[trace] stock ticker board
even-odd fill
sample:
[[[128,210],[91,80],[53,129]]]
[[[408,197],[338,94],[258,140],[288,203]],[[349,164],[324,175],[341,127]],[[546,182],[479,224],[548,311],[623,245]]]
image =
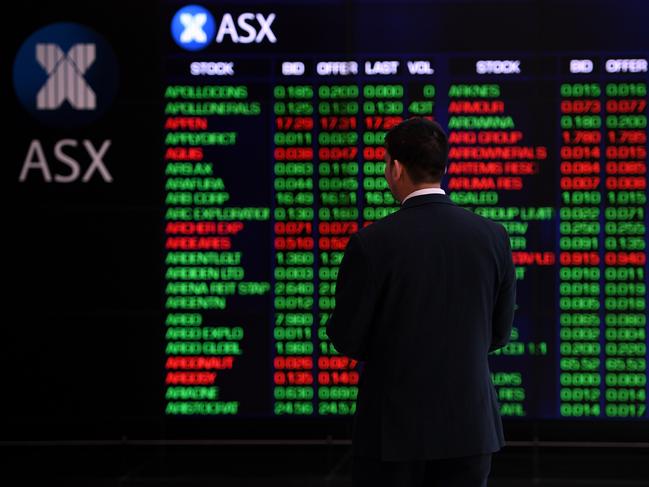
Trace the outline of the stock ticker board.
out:
[[[337,270],[350,234],[400,209],[384,181],[385,132],[409,116],[435,118],[447,131],[451,147],[443,187],[457,205],[502,224],[509,233],[516,269],[518,301],[510,344],[488,357],[503,418],[554,419],[647,419],[646,229],[648,53],[631,50],[541,52],[499,51],[380,52],[351,50],[304,30],[302,40],[281,41],[287,25],[318,14],[296,7],[292,14],[262,7],[255,11],[171,4],[163,21],[169,24],[163,71],[164,170],[165,410],[166,417],[271,416],[349,417],[354,414],[362,364],[339,354],[327,338],[324,327],[334,308]]]

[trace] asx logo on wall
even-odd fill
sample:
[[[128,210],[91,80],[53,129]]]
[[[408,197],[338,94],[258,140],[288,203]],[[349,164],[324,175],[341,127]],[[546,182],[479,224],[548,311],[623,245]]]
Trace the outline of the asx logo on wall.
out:
[[[199,5],[188,5],[178,10],[171,21],[171,33],[174,40],[181,48],[192,51],[196,51],[204,48],[211,42],[221,43],[230,42],[237,44],[258,44],[267,41],[271,43],[276,43],[277,39],[271,27],[276,17],[275,13],[268,14],[247,12],[242,13],[235,17],[230,13],[223,13],[217,28],[216,20],[210,11]]]
[[[14,88],[18,99],[27,112],[44,125],[61,129],[68,130],[88,125],[100,118],[111,105],[116,95],[118,83],[118,65],[113,51],[104,38],[91,29],[80,24],[64,22],[52,24],[40,29],[27,38],[18,51],[14,62],[13,73]],[[18,179],[23,182],[38,175],[46,182],[68,183],[78,181],[87,182],[96,174],[106,182],[111,182],[112,178],[104,162],[104,157],[111,144],[110,139],[97,143],[87,139],[63,138],[52,144],[48,144],[39,139],[32,139]],[[54,164],[49,162],[46,155],[50,148],[53,155]]]

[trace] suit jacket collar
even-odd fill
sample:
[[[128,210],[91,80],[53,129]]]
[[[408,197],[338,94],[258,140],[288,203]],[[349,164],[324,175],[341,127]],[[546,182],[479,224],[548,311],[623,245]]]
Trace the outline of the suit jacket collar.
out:
[[[454,205],[456,204],[449,198],[448,194],[441,194],[433,193],[431,194],[427,194],[415,196],[411,197],[404,202],[401,206],[402,209],[425,204],[434,203],[438,203]]]

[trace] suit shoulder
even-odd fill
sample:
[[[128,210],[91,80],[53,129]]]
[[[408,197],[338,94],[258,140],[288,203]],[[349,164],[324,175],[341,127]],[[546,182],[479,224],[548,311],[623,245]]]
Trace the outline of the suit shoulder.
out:
[[[474,224],[482,227],[490,233],[495,236],[501,238],[504,236],[508,236],[506,229],[500,222],[497,222],[485,217],[465,208],[457,206],[457,208],[463,211],[463,215]]]
[[[356,234],[362,242],[371,241],[376,238],[382,238],[386,233],[388,234],[394,230],[394,227],[397,222],[399,211],[395,211],[385,217],[375,221],[369,225],[359,229]]]

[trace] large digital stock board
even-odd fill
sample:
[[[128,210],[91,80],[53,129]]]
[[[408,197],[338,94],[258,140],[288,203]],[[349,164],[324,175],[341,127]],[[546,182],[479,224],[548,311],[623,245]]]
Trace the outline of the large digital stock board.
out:
[[[443,187],[457,205],[502,224],[509,232],[516,269],[518,300],[511,342],[488,358],[503,417],[535,419],[647,419],[647,329],[646,200],[648,52],[630,44],[623,48],[519,50],[513,41],[509,49],[483,50],[489,44],[476,37],[474,49],[413,48],[436,24],[434,5],[395,17],[395,25],[378,18],[391,10],[356,12],[359,25],[348,26],[344,11],[306,4],[233,6],[211,3],[189,6],[169,2],[163,17],[166,39],[163,67],[164,195],[165,416],[172,416],[348,417],[354,413],[362,364],[337,353],[324,329],[333,308],[337,270],[350,234],[400,209],[384,181],[385,132],[409,116],[434,118],[446,128],[451,145]]]

